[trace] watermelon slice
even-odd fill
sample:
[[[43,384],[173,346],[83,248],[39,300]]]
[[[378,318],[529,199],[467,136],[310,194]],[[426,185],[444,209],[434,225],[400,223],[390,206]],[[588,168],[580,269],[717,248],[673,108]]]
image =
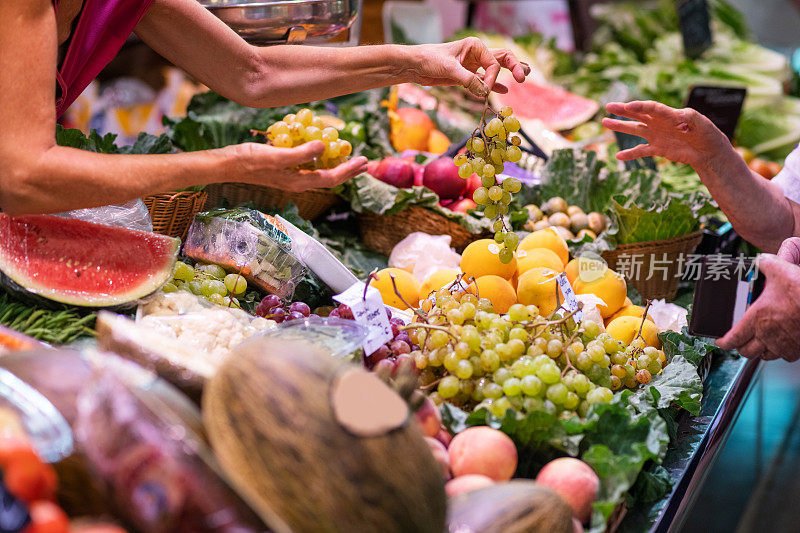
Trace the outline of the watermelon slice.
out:
[[[76,219],[45,215],[21,216],[13,217],[0,213],[0,269],[6,278],[26,291],[56,302],[89,307],[103,307],[120,306],[152,293],[171,278],[180,243],[178,239],[151,233],[97,224]]]
[[[589,120],[596,114],[600,107],[597,102],[571,93],[557,86],[538,83],[528,78],[522,83],[517,83],[510,74],[505,71],[498,77],[498,81],[510,89],[507,94],[491,93],[492,105],[497,109],[507,105],[513,108],[514,114],[521,122],[524,130],[526,121],[540,120],[548,128],[555,131],[561,131],[571,129]]]

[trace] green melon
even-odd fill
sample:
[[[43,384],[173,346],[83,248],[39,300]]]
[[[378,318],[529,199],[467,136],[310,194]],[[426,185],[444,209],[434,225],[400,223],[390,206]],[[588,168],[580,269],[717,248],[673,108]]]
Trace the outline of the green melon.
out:
[[[371,373],[333,357],[321,347],[307,341],[266,337],[251,340],[236,349],[206,385],[203,396],[203,415],[213,448],[227,474],[257,512],[269,523],[275,513],[296,533],[319,532],[443,533],[445,524],[446,502],[441,471],[417,425],[409,421],[410,412],[404,401]]]
[[[51,301],[86,307],[109,307],[127,304],[155,291],[171,278],[180,243],[179,239],[156,234],[50,215],[10,216],[0,213],[0,268],[7,286],[16,290],[20,289]]]

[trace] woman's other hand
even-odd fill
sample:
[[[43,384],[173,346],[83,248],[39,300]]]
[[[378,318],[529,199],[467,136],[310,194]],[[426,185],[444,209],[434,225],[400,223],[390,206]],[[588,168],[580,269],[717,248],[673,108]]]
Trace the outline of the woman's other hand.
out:
[[[732,149],[729,140],[707,117],[692,109],[675,109],[655,101],[636,101],[627,103],[609,103],[606,108],[609,113],[631,119],[632,121],[604,118],[602,122],[604,126],[612,130],[645,138],[647,143],[617,153],[617,159],[624,161],[649,156],[659,156],[677,162],[691,165],[696,169],[709,164],[710,160],[720,155],[726,155]]]
[[[239,173],[235,178],[240,181],[263,185],[292,192],[301,192],[316,188],[330,188],[345,182],[361,173],[366,171],[368,160],[364,157],[355,157],[334,168],[313,170],[299,170],[295,167],[311,162],[322,155],[325,147],[321,141],[313,141],[294,148],[280,148],[258,143],[245,143],[228,147],[236,161]]]
[[[501,68],[506,68],[512,73],[516,82],[522,82],[531,70],[527,64],[520,62],[512,52],[506,49],[490,49],[477,37],[469,37],[461,40],[442,44],[420,45],[411,47],[414,57],[412,61],[412,78],[415,83],[428,86],[441,85],[461,85],[478,97],[486,97],[490,90],[501,93],[507,92],[507,88],[501,84],[495,83]],[[484,73],[477,73],[482,68]]]

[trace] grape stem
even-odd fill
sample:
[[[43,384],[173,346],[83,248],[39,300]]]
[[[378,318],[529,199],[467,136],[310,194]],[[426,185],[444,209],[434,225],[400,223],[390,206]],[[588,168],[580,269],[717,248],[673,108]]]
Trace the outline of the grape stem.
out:
[[[373,279],[377,281],[379,280],[377,273],[379,268],[375,268],[367,277],[365,281],[365,286],[362,298],[363,301],[366,301],[367,292],[370,284]]]
[[[399,329],[403,330],[414,329],[428,329],[442,331],[446,333],[453,339],[456,344],[459,340],[447,327],[430,324],[417,322],[400,327]]]
[[[444,376],[443,377],[436,380],[428,384],[419,387],[420,390],[430,390],[438,386],[439,382],[441,382]]]
[[[394,292],[403,303],[417,316],[422,320],[427,320],[427,315],[422,312],[422,311],[417,309],[413,306],[407,302],[400,292],[397,286],[396,281],[394,274],[390,273],[389,275],[391,280]],[[377,279],[377,276],[374,278]],[[365,292],[366,295],[366,289]]]
[[[640,337],[643,341],[642,333],[643,327],[650,307],[652,303],[652,300],[647,300],[645,309],[643,313],[641,324],[636,337],[634,338],[639,339]]]

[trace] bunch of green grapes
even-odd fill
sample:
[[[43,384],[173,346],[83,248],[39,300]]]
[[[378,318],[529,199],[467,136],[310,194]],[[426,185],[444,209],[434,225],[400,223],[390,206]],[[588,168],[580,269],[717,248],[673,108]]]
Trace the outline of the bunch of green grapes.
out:
[[[560,311],[549,317],[540,316],[537,306],[513,305],[506,314],[495,313],[489,300],[468,292],[444,288],[422,302],[416,321],[407,327],[411,340],[420,348],[411,353],[420,374],[422,386],[433,390],[431,397],[437,403],[448,401],[467,409],[485,407],[500,418],[511,408],[521,412],[542,411],[568,418],[575,416],[584,417],[592,404],[611,402],[615,390],[635,388],[649,381],[667,362],[663,351],[645,345],[640,337],[627,346],[601,331],[598,324],[587,319],[576,324],[571,314]]]
[[[352,154],[352,145],[347,141],[339,138],[339,133],[337,129],[326,125],[322,118],[314,116],[313,110],[305,108],[300,110],[295,114],[288,114],[280,121],[274,123],[267,128],[266,133],[267,138],[273,146],[291,148],[312,141],[322,141],[325,145],[325,150],[321,157],[316,160],[312,168],[332,168],[344,162]]]
[[[454,159],[455,164],[459,166],[459,175],[465,180],[475,173],[481,180],[482,186],[476,189],[472,198],[479,206],[483,206],[484,216],[494,220],[492,228],[495,233],[495,241],[503,246],[499,255],[501,261],[509,264],[518,245],[518,238],[506,222],[504,215],[508,213],[512,195],[520,191],[521,187],[520,181],[514,178],[507,178],[500,185],[496,176],[503,172],[505,162],[519,162],[522,156],[519,146],[521,142],[519,136],[512,134],[520,130],[519,120],[513,116],[513,109],[508,106],[501,108],[499,113],[494,113],[487,104],[481,123],[467,142],[465,153],[458,154]],[[487,122],[487,115],[492,116]]]
[[[182,290],[198,295],[215,304],[230,307],[241,308],[238,298],[245,294],[248,288],[247,281],[242,275],[235,273],[227,273],[225,269],[218,265],[212,264],[198,264],[194,267],[181,261],[177,261],[173,278],[162,287],[162,291],[166,293]]]

